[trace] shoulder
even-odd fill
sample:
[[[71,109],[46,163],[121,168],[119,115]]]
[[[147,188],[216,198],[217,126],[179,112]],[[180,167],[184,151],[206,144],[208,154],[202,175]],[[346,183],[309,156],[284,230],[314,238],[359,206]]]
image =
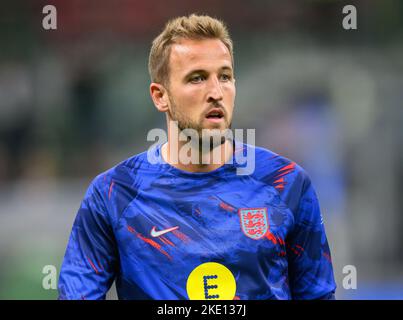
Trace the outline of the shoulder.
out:
[[[149,181],[153,175],[152,170],[158,170],[157,166],[150,164],[147,158],[147,152],[142,152],[126,159],[96,176],[91,182],[87,190],[84,200],[89,207],[103,213],[103,215],[109,216],[110,221],[113,223],[120,215],[130,203],[138,195],[138,191],[142,188],[145,180]]]
[[[147,164],[147,152],[143,152],[132,156],[118,163],[117,164],[101,173],[94,178],[93,182],[96,186],[101,185],[106,181],[119,180],[127,180],[128,178],[132,178],[139,173],[139,169],[143,169]]]
[[[260,147],[255,147],[247,145],[248,150],[255,152],[255,169],[252,175],[252,178],[272,187],[277,191],[281,199],[292,212],[297,212],[300,205],[301,200],[307,192],[307,190],[313,190],[309,176],[306,170],[296,162],[286,157],[280,155],[268,149]]]
[[[294,161],[271,150],[262,147],[247,145],[244,146],[250,151],[255,152],[255,169],[253,173],[254,177],[258,179],[277,186],[277,189],[283,189],[285,180],[289,183],[293,182],[303,185],[305,185],[310,182],[308,174],[303,167]]]
[[[129,186],[133,185],[140,174],[146,170],[149,164],[147,160],[147,152],[142,152],[128,158],[99,174],[91,181],[87,191],[87,196],[97,194],[104,200],[110,199],[113,190],[116,185]]]

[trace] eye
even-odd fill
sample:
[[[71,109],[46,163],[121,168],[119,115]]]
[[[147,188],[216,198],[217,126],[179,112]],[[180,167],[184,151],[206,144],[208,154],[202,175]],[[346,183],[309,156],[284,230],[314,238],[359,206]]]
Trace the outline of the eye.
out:
[[[195,83],[199,83],[203,81],[204,80],[204,76],[200,75],[194,75],[196,76],[192,76],[190,79],[190,82]]]
[[[222,74],[221,76],[221,80],[224,81],[230,81],[232,79],[231,75],[227,74]]]

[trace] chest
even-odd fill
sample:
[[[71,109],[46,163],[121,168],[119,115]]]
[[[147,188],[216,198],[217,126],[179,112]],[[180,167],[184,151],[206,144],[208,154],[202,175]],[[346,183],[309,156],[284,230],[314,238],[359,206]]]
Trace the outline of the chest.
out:
[[[217,260],[233,263],[244,261],[246,257],[261,254],[268,259],[276,259],[285,254],[285,239],[293,223],[293,216],[289,209],[281,203],[276,193],[270,187],[249,185],[247,189],[240,185],[229,188],[195,188],[191,190],[184,188],[153,188],[141,190],[120,217],[118,236],[125,244],[125,249],[136,253],[136,259],[158,265],[171,264],[173,260],[179,263]]]

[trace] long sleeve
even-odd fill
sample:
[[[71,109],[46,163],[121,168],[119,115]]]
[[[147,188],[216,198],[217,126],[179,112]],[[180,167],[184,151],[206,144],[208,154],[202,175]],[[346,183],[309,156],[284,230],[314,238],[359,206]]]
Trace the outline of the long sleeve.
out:
[[[305,176],[304,183],[298,209],[295,215],[295,224],[293,229],[287,240],[287,246],[289,266],[289,272],[290,286],[293,299],[305,299],[332,298],[336,288],[334,277],[330,251],[328,243],[317,197],[309,178]]]
[[[116,273],[116,265],[118,260],[117,253],[116,242],[113,234],[113,230],[107,215],[107,211],[100,193],[92,182],[82,202],[75,219],[63,261],[60,274],[58,287],[59,295],[59,299],[105,299],[106,294],[113,283]]]

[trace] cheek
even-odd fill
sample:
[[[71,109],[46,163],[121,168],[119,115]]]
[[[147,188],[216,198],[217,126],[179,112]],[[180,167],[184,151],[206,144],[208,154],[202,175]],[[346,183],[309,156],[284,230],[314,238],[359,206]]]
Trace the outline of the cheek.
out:
[[[200,101],[202,98],[200,92],[200,90],[196,90],[196,88],[192,88],[191,87],[187,88],[184,88],[177,96],[177,102],[183,110],[187,110],[187,111],[191,110],[195,110],[198,109],[194,107],[200,103]]]
[[[230,107],[232,109],[234,104],[236,93],[236,91],[235,86],[229,86],[224,88],[225,95],[226,101],[227,99],[228,107]]]

